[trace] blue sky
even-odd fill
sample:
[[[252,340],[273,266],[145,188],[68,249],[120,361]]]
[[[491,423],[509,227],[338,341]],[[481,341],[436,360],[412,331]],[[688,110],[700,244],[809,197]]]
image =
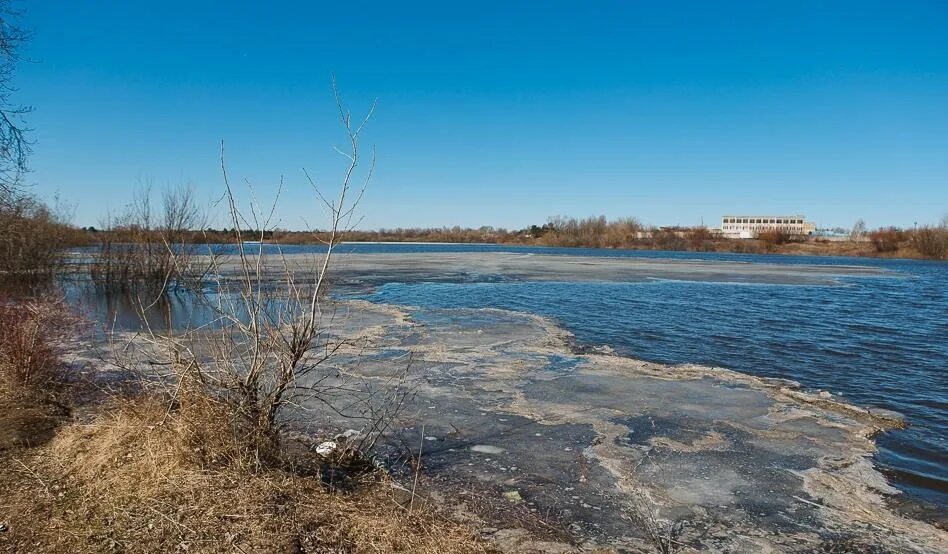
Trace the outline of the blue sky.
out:
[[[36,108],[28,119],[36,141],[29,179],[42,196],[58,195],[76,205],[76,224],[96,224],[108,210],[119,211],[139,183],[191,184],[207,202],[220,194],[219,143],[225,140],[230,175],[253,182],[257,195],[268,198],[282,174],[288,183],[279,205],[281,227],[320,226],[323,216],[302,177],[303,166],[329,187],[343,168],[331,146],[343,144],[328,83],[334,72],[349,106],[356,112],[378,98],[378,110],[363,140],[378,151],[377,174],[361,207],[364,228],[449,225],[522,227],[558,215],[632,215],[652,224],[716,223],[723,213],[803,213],[822,226],[849,225],[862,216],[870,226],[935,222],[948,210],[948,4],[942,1],[882,2],[437,2],[119,2],[73,0],[24,3],[23,24],[35,33],[17,74],[18,100]]]

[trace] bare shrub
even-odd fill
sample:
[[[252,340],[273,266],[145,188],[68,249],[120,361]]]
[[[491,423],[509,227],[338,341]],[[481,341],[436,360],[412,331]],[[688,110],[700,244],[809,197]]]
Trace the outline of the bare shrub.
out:
[[[356,175],[361,162],[359,137],[373,110],[359,121],[353,121],[337,92],[336,100],[349,148],[343,154],[347,162],[335,199],[326,198],[310,178],[316,200],[329,214],[329,223],[323,232],[325,252],[300,264],[279,256],[267,258],[262,245],[236,241],[236,254],[228,260],[208,255],[209,276],[204,285],[216,292],[212,306],[217,319],[206,327],[164,332],[149,328],[139,337],[143,346],[136,353],[152,366],[168,367],[175,389],[170,395],[183,422],[191,421],[194,449],[213,444],[220,455],[201,454],[201,461],[260,468],[280,462],[281,415],[289,406],[298,406],[304,399],[329,408],[348,420],[358,420],[362,425],[358,439],[351,442],[346,455],[357,455],[371,448],[380,435],[385,432],[410,391],[401,386],[404,375],[399,372],[380,382],[358,380],[326,364],[339,352],[359,352],[355,339],[334,332],[335,304],[325,297],[334,250],[353,225],[353,214],[372,175],[374,156],[365,174]],[[222,147],[221,166],[225,190],[223,199],[234,234],[242,238],[245,229],[257,229],[261,234],[272,231],[276,204],[264,209],[256,202],[242,209],[227,173]],[[227,427],[227,432],[206,434],[202,427],[209,419]],[[181,265],[179,249],[165,248],[172,258],[164,265],[172,269]],[[134,367],[136,359],[123,363]],[[217,444],[222,436],[228,445]]]
[[[598,246],[607,224],[604,216],[579,219],[561,216],[551,217],[548,223],[551,230],[542,236],[541,243],[549,245],[572,247],[583,246]]]
[[[61,361],[64,339],[72,328],[72,321],[61,302],[47,299],[16,300],[3,299],[0,303],[0,451],[13,447],[42,443],[50,439],[60,419],[67,411],[60,397],[68,374],[68,366]]]
[[[681,233],[676,231],[658,228],[651,230],[651,247],[663,250],[678,251],[688,250],[689,242]]]
[[[60,360],[63,336],[71,324],[66,307],[59,301],[47,299],[16,301],[0,301],[0,395],[11,397],[45,398],[64,377],[65,366]]]
[[[714,249],[713,241],[714,237],[711,231],[706,227],[694,227],[686,232],[686,237],[690,244],[690,249],[696,251],[710,251]]]
[[[799,240],[799,238],[784,230],[775,229],[758,232],[756,237],[763,245],[767,251],[773,251],[778,246]]]
[[[636,218],[630,217],[626,217],[610,222],[604,231],[604,234],[600,242],[603,247],[617,248],[628,247],[635,243],[639,239],[639,234],[643,231],[644,227]]]
[[[948,259],[948,216],[946,216],[938,226],[924,226],[918,229],[913,233],[912,240],[912,244],[919,253],[928,258],[937,259]]]
[[[185,187],[164,190],[161,208],[157,213],[152,206],[151,187],[147,186],[138,191],[123,214],[114,219],[110,218],[103,225],[104,229],[96,234],[100,243],[98,251],[89,267],[90,275],[97,288],[108,291],[145,292],[157,295],[200,279],[205,269],[194,265],[194,256],[199,247],[189,241],[193,229],[203,227],[204,215],[194,198],[193,189]]]
[[[877,252],[894,252],[903,246],[910,240],[910,236],[905,231],[895,227],[889,227],[887,228],[881,228],[874,231],[869,234],[869,239],[873,246]]]
[[[64,251],[70,240],[72,232],[61,209],[57,211],[49,207],[34,196],[21,194],[2,194],[0,201],[0,280],[7,282],[48,280],[63,267]]]
[[[788,232],[780,230],[768,230],[764,231],[761,231],[756,234],[756,239],[768,244],[784,244],[790,241],[792,237]]]
[[[533,226],[521,233],[538,243],[549,246],[608,248],[630,247],[637,239],[643,228],[640,222],[634,218],[622,218],[612,221],[607,220],[606,216],[593,216],[580,219],[562,216],[557,216],[549,219],[548,223],[542,226]]]
[[[918,229],[913,235],[912,244],[923,256],[934,259],[948,259],[948,229],[936,227],[930,227],[926,226]]]
[[[747,254],[759,254],[765,252],[767,249],[764,244],[756,240],[732,239],[718,244],[718,251],[723,251]]]

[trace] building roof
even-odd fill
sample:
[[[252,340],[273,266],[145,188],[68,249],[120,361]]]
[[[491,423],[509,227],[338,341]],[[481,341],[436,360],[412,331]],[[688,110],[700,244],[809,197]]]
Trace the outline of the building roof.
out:
[[[800,219],[805,219],[805,216],[801,214],[791,215],[764,215],[757,214],[753,215],[723,215],[722,218],[749,218],[774,219],[778,218],[783,219],[787,218]]]

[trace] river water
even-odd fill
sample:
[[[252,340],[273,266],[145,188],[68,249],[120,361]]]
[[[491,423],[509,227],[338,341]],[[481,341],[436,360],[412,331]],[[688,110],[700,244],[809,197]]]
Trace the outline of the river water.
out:
[[[856,265],[881,267],[895,274],[881,277],[839,277],[837,285],[823,286],[651,280],[643,282],[578,282],[388,283],[366,298],[373,301],[433,308],[499,308],[534,313],[552,318],[574,334],[581,345],[608,345],[623,355],[664,363],[697,363],[799,381],[805,388],[828,390],[858,405],[883,407],[906,414],[910,427],[878,437],[877,464],[899,488],[945,509],[948,505],[948,263],[922,261],[580,249],[475,246],[401,246],[406,250],[425,249],[490,250],[595,256],[619,256],[697,260],[725,260],[741,263]],[[377,247],[362,245],[357,251],[372,251]]]
[[[371,301],[434,308],[499,308],[539,314],[551,318],[574,334],[580,345],[606,345],[623,355],[667,364],[694,363],[799,381],[805,388],[827,390],[857,405],[887,408],[905,414],[910,427],[879,436],[876,463],[896,486],[939,511],[948,510],[948,263],[905,260],[522,247],[480,245],[348,244],[340,250],[358,253],[479,252],[723,261],[745,263],[869,266],[887,270],[884,276],[840,276],[830,285],[795,284],[783,285],[704,281],[570,282],[520,281],[485,275],[483,281],[467,277],[463,283],[421,278],[408,282],[383,282],[362,297]],[[284,252],[317,252],[318,246],[283,247]]]

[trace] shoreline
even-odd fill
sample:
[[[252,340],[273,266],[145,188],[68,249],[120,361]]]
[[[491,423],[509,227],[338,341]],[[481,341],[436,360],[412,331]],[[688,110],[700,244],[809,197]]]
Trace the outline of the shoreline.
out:
[[[814,247],[813,243],[790,243],[798,248],[784,248],[779,251],[742,251],[738,249],[707,250],[697,249],[668,249],[644,247],[581,246],[533,244],[517,242],[456,242],[434,241],[354,241],[341,241],[339,245],[446,246],[500,247],[505,248],[583,250],[600,250],[608,252],[665,252],[678,255],[683,254],[709,254],[759,256],[767,256],[840,259],[914,261],[941,263],[948,263],[948,260],[927,257],[913,251],[904,253],[878,252],[864,249],[846,252],[823,251],[816,247],[806,248],[807,244]],[[265,240],[263,241],[244,241],[247,245],[255,246],[260,245],[274,247],[323,247],[320,242],[285,242]],[[234,246],[237,242],[215,242],[211,243],[197,242],[192,244],[203,247],[210,246]],[[70,250],[97,248],[95,243],[85,243],[72,245]]]
[[[594,434],[572,448],[603,473],[556,486],[598,483],[587,488],[607,488],[628,499],[647,490],[649,498],[659,499],[660,510],[690,518],[699,513],[701,523],[694,523],[704,535],[727,520],[732,532],[756,534],[775,545],[790,545],[770,533],[792,534],[768,517],[761,520],[741,507],[743,501],[717,488],[728,489],[729,485],[714,485],[686,502],[681,479],[670,478],[657,471],[643,479],[628,473],[629,464],[643,447],[660,467],[678,467],[677,455],[698,467],[757,452],[759,440],[772,446],[756,454],[778,460],[801,447],[793,437],[801,433],[813,445],[813,466],[791,470],[791,483],[763,468],[746,467],[750,474],[736,479],[759,480],[759,485],[785,488],[785,493],[748,499],[753,505],[768,506],[793,519],[789,505],[807,506],[819,512],[820,525],[807,524],[814,530],[851,529],[867,524],[898,530],[933,547],[942,548],[948,536],[928,521],[915,520],[890,502],[901,494],[889,485],[872,460],[876,434],[904,426],[903,416],[886,410],[861,407],[817,391],[806,391],[792,381],[762,377],[727,369],[686,364],[678,365],[657,364],[613,354],[575,352],[573,334],[547,318],[534,314],[495,309],[444,310],[498,318],[505,330],[499,333],[480,327],[465,330],[460,316],[447,332],[438,324],[413,322],[414,307],[347,299],[354,312],[365,311],[392,316],[394,325],[388,332],[425,327],[442,362],[472,364],[471,348],[488,347],[479,358],[488,368],[470,368],[480,382],[478,390],[504,389],[508,398],[500,403],[477,401],[475,409],[502,419],[513,416],[547,427],[589,425]],[[595,395],[586,401],[564,397],[542,400],[524,392],[537,383],[574,378],[620,383],[626,380],[662,390],[671,398],[693,389],[745,391],[734,397],[751,399],[751,405],[693,398],[693,408],[659,408],[652,415],[666,419],[670,428],[640,444],[620,445],[631,428],[611,417],[592,417],[588,412],[599,402],[612,403]],[[553,371],[523,360],[538,355],[578,359],[574,370]],[[512,455],[513,446],[502,439],[487,443],[488,451],[512,453],[501,462],[532,470],[531,460]],[[439,399],[439,411],[457,411],[468,400],[448,398],[446,390],[427,390],[424,397]],[[539,332],[513,347],[522,337],[511,338],[509,321],[532,322]],[[527,487],[514,489],[520,497],[556,504],[554,492]],[[715,502],[726,496],[738,504],[711,516],[707,500]],[[462,467],[479,456],[454,453],[446,458]],[[427,341],[410,347],[424,360],[429,362]],[[421,417],[417,423],[436,436],[438,425]],[[394,348],[387,333],[379,329],[372,332],[390,349]],[[758,415],[748,420],[730,418],[749,409]],[[594,536],[616,547],[616,537],[607,533]],[[704,429],[686,438],[675,434],[692,427]],[[578,462],[568,456],[557,473]],[[443,337],[451,337],[460,352],[443,343]],[[479,482],[502,478],[485,474],[478,475]],[[795,479],[800,479],[800,492],[793,493]],[[500,368],[515,361],[516,370]],[[760,401],[770,406],[762,413],[760,409]],[[595,505],[584,496],[583,504]],[[455,429],[468,430],[454,422]]]
[[[629,510],[646,497],[660,520],[688,522],[685,539],[713,550],[749,551],[788,550],[800,542],[814,548],[872,536],[872,528],[889,529],[888,542],[902,535],[918,552],[948,547],[942,518],[933,524],[892,505],[899,496],[872,462],[877,434],[905,423],[898,414],[856,405],[785,380],[759,377],[747,372],[692,364],[668,365],[603,352],[577,342],[572,333],[552,319],[538,314],[497,309],[423,309],[404,305],[348,299],[339,302],[351,308],[346,328],[366,341],[366,350],[346,352],[332,367],[373,379],[397,369],[406,356],[418,365],[418,395],[398,433],[402,444],[425,444],[424,484],[447,512],[469,508],[483,527],[503,530],[505,521],[532,521],[538,514],[569,527],[567,542],[623,547],[639,544],[627,535]],[[337,286],[358,292],[389,282],[418,280],[419,276],[460,283],[498,275],[538,282],[557,278],[625,281],[672,275],[699,282],[726,273],[757,283],[835,284],[838,276],[895,276],[899,274],[856,266],[794,265],[568,256],[521,256],[495,252],[427,254],[342,254],[333,262]],[[293,273],[304,278],[313,254],[286,255]],[[284,274],[281,259],[269,255],[262,279]],[[309,405],[293,418],[304,429],[316,424]],[[479,511],[469,506],[468,489],[490,507]],[[541,535],[546,521],[541,518],[526,528]],[[337,428],[351,428],[352,422],[330,420]],[[895,552],[906,545],[889,542]],[[389,456],[400,455],[394,443]]]
[[[809,242],[778,245],[775,250],[746,251],[742,248],[718,249],[666,249],[647,246],[597,246],[537,244],[518,242],[497,242],[406,241],[371,241],[354,240],[340,242],[339,244],[357,245],[362,244],[370,245],[447,246],[465,246],[517,248],[620,251],[633,252],[658,252],[702,254],[721,254],[771,256],[792,256],[822,258],[898,260],[911,261],[948,262],[947,260],[928,257],[912,250],[901,252],[879,252],[864,248],[858,248],[859,244],[865,247],[865,243],[852,243],[853,249],[842,251],[823,248],[823,243]],[[266,240],[249,242],[245,244],[291,247],[312,247],[323,246],[318,242],[285,242]],[[235,245],[235,242],[205,244]],[[851,244],[831,241],[825,244]]]
[[[457,514],[502,551],[522,551],[538,545],[541,551],[579,552],[589,548],[649,549],[628,518],[645,515],[659,522],[684,522],[681,542],[702,551],[810,551],[842,545],[879,545],[892,551],[938,551],[948,546],[948,532],[893,505],[896,493],[872,462],[876,434],[901,426],[898,414],[861,407],[800,387],[796,383],[716,367],[659,364],[589,349],[577,343],[572,333],[551,319],[537,314],[492,308],[428,310],[409,306],[349,299],[338,301],[342,316],[333,332],[355,340],[326,370],[347,372],[369,380],[385,380],[392,370],[397,371],[408,352],[417,367],[406,384],[416,391],[390,441],[383,444],[380,455],[397,482],[418,479],[419,490],[444,514]],[[290,428],[324,437],[327,429],[349,429],[358,423],[335,417],[316,403],[304,403],[289,419]],[[402,445],[424,443],[424,464],[420,475],[401,471]]]

